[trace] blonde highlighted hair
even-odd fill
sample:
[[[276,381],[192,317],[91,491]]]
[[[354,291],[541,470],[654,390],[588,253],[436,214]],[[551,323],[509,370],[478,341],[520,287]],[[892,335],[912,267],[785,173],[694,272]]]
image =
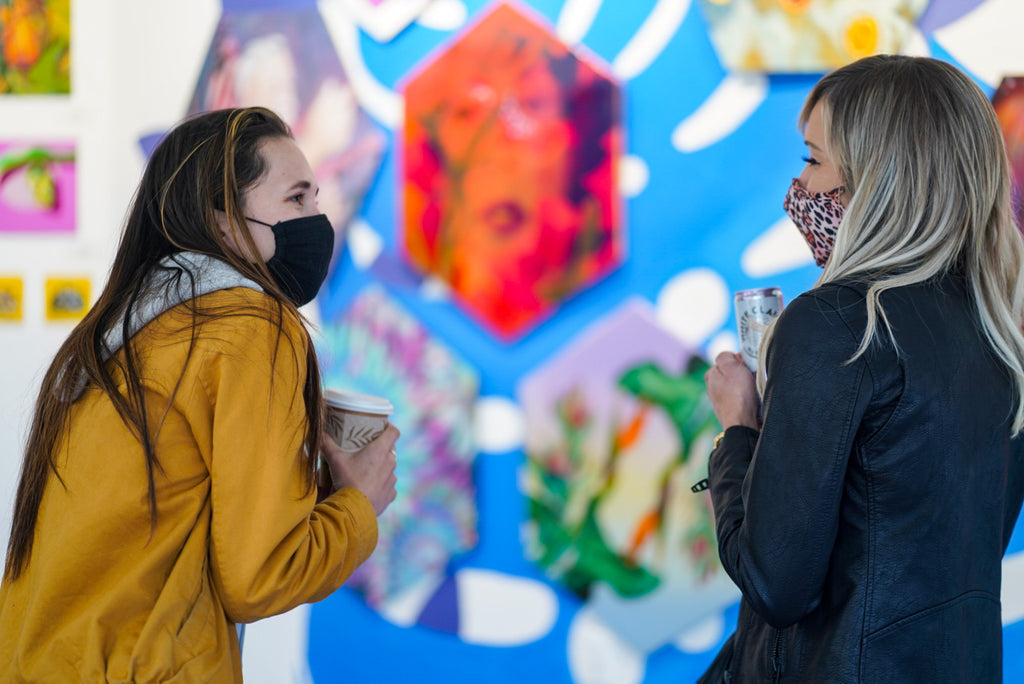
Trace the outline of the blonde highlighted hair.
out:
[[[803,129],[814,107],[821,104],[827,153],[838,172],[850,199],[836,237],[834,250],[815,286],[855,277],[867,280],[867,328],[851,362],[864,353],[880,334],[886,334],[898,349],[879,297],[892,288],[920,283],[952,271],[966,276],[984,337],[1010,373],[1018,393],[1013,415],[1013,433],[1024,430],[1024,244],[1012,213],[1008,163],[998,121],[986,96],[966,75],[947,63],[929,58],[881,55],[860,60],[823,76],[808,96],[798,122]]]

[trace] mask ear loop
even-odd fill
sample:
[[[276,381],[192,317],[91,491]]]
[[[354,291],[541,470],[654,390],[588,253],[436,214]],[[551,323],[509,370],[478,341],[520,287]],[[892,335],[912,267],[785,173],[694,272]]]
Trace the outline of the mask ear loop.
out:
[[[250,218],[246,215],[246,220],[255,223],[259,223],[260,225],[264,225],[269,228],[273,228],[273,225],[264,221],[262,221],[257,218]]]

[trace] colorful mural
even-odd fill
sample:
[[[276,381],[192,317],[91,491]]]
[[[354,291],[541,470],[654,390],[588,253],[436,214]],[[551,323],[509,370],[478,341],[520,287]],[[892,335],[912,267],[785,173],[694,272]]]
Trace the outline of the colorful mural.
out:
[[[502,339],[516,339],[568,297],[597,281],[621,263],[626,249],[616,180],[622,145],[619,90],[600,63],[563,45],[548,27],[512,4],[500,3],[486,13],[438,56],[411,77],[404,89],[406,106],[402,143],[404,223],[401,230],[406,254],[413,264],[449,284],[458,300]]]
[[[1013,192],[1014,207],[1019,225],[1024,225],[1024,76],[1008,76],[1002,80],[992,97],[993,104],[1003,135],[1012,176],[1014,181]]]
[[[546,573],[589,604],[620,637],[649,653],[736,600],[738,593],[719,563],[709,495],[690,493],[690,485],[705,476],[713,436],[720,430],[702,382],[709,363],[691,352],[658,324],[651,305],[634,299],[590,327],[560,353],[523,380],[517,393],[525,415],[526,461],[523,480],[530,518],[524,532],[527,555],[544,567]]]
[[[472,473],[475,450],[472,441],[472,415],[479,384],[478,374],[376,286],[362,292],[345,315],[325,326],[319,352],[325,386],[388,398],[396,409],[391,419],[402,431],[397,470],[399,498],[380,519],[379,540],[373,556],[349,579],[348,586],[361,592],[370,606],[381,607],[422,583],[438,583],[444,578],[450,558],[470,550],[477,542],[475,490]]]
[[[715,567],[697,507],[684,522],[680,509],[703,501],[689,490],[706,452],[697,439],[686,465],[675,463],[680,434],[663,407],[632,393],[649,381],[662,389],[684,388],[699,375],[699,362],[737,344],[731,293],[746,288],[780,286],[787,301],[811,286],[820,272],[781,206],[786,188],[802,166],[803,140],[795,122],[818,73],[782,77],[730,73],[720,61],[699,2],[595,3],[531,0],[526,15],[573,52],[611,65],[605,73],[626,92],[616,186],[624,194],[623,260],[594,287],[587,287],[505,336],[434,270],[422,278],[401,270],[409,255],[407,126],[420,101],[408,90],[465,37],[473,35],[501,4],[483,0],[431,1],[465,9],[466,21],[441,30],[415,21],[386,45],[336,29],[345,23],[329,17],[336,42],[360,70],[358,100],[390,131],[393,148],[363,204],[345,252],[318,304],[325,327],[342,318],[372,283],[385,287],[390,298],[480,372],[480,395],[474,416],[478,543],[450,559],[442,581],[424,583],[375,609],[360,591],[339,591],[310,610],[308,656],[313,681],[415,681],[427,677],[448,683],[655,684],[696,681],[734,627],[738,605],[709,582],[706,594],[680,582],[674,599],[666,591],[668,551],[692,579]],[[997,73],[1003,53],[989,50],[965,65],[953,56],[1005,24],[1006,0],[931,0],[912,49],[960,64],[971,73]],[[1024,640],[1024,600],[1014,599],[1013,582],[1024,586],[1024,532],[1017,532],[1005,564],[1004,632],[1007,645]],[[1006,680],[1024,676],[1024,654],[1008,646],[1005,651]],[[531,401],[523,391],[538,377],[563,378],[563,386],[551,381]],[[446,71],[453,82],[485,57],[476,55]],[[436,90],[468,98],[470,90],[434,78]],[[654,597],[682,606],[676,614],[659,613]],[[641,360],[641,351],[666,348],[651,367]],[[663,516],[658,516],[662,477],[670,482]],[[636,315],[637,325],[614,334],[615,322]],[[596,353],[602,329],[607,331],[606,354]],[[617,414],[598,403],[614,395]],[[1001,76],[978,84],[991,93]],[[644,382],[617,386],[620,377]],[[574,368],[573,353],[586,357]],[[326,16],[334,3],[320,3]]]
[[[915,22],[930,0],[780,0],[769,2],[758,0],[699,0],[700,7],[708,23],[710,36],[722,65],[729,70],[780,73],[822,72],[872,54],[899,52]]]

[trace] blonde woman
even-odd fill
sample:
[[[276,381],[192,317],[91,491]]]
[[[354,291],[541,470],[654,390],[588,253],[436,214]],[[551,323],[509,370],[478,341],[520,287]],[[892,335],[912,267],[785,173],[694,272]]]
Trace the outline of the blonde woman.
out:
[[[1001,562],[1024,497],[1024,369],[1022,240],[1011,216],[1008,170],[999,127],[987,98],[967,77],[943,61],[876,55],[826,75],[811,92],[800,118],[809,152],[804,171],[791,187],[784,205],[825,270],[813,289],[789,303],[764,344],[761,395],[736,354],[721,354],[705,377],[715,411],[725,430],[710,457],[709,478],[722,562],[743,593],[738,626],[701,682],[996,682],[1001,680]]]
[[[353,458],[322,434],[323,402],[314,348],[297,308],[314,298],[327,272],[335,233],[318,207],[316,178],[283,122],[268,109],[246,108],[206,113],[179,124],[158,146],[143,175],[106,285],[95,306],[69,336],[45,375],[26,447],[0,596],[0,682],[241,682],[241,659],[235,624],[251,622],[330,595],[373,552],[377,539],[377,517],[395,498],[394,426]],[[331,480],[319,502],[315,474],[321,455],[329,465]]]

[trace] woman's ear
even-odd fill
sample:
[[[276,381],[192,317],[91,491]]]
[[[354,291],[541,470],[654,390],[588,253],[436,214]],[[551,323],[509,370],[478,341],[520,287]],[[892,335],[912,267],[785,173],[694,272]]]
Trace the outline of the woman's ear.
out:
[[[239,247],[238,240],[236,240],[236,229],[232,226],[227,214],[223,211],[214,209],[214,213],[218,229],[228,248],[236,255],[242,256],[243,252]]]

